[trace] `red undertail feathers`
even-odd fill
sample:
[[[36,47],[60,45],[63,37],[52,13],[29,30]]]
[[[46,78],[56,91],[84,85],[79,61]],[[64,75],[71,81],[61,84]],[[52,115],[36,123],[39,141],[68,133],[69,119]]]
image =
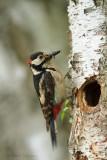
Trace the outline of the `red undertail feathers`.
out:
[[[62,100],[60,103],[55,104],[54,108],[53,109],[54,121],[56,119],[58,115],[61,110],[61,109],[63,102]]]

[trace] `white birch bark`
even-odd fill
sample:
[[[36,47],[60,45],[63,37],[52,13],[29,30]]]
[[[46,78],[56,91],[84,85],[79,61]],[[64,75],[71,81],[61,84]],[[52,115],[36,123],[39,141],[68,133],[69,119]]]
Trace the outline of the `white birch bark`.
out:
[[[106,57],[105,55],[107,47],[106,40],[107,31],[106,26],[106,14],[104,7],[103,0],[99,0],[97,8],[93,0],[79,0],[76,5],[73,1],[70,0],[68,8],[69,27],[71,38],[70,46],[72,48],[69,61],[69,68],[71,68],[71,72],[72,82],[73,87],[76,88],[74,95],[75,102],[74,103],[72,115],[73,117],[73,123],[71,127],[71,131],[69,141],[69,145],[70,159],[75,160],[94,160],[107,159],[107,110],[105,107],[104,98],[103,96],[106,83],[105,82],[105,77],[104,66],[106,61]]]

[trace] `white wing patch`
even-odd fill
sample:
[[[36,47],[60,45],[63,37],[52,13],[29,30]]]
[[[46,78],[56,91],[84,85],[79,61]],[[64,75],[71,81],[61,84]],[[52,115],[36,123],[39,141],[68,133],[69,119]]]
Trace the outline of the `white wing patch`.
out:
[[[45,89],[42,88],[43,78],[44,80],[44,75],[43,75],[40,81],[39,85],[40,91],[39,89],[40,95],[40,101],[43,106],[45,103]]]

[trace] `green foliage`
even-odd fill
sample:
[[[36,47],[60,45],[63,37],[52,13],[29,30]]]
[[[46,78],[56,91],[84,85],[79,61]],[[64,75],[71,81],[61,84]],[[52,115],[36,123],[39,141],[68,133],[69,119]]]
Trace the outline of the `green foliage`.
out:
[[[70,99],[66,99],[64,103],[63,108],[61,112],[60,116],[62,123],[65,119],[71,124],[73,120],[73,119],[71,115],[71,106]]]

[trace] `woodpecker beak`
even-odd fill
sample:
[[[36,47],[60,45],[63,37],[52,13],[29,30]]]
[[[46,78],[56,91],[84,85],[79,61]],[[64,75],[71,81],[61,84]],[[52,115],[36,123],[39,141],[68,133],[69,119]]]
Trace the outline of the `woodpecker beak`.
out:
[[[50,60],[58,54],[60,53],[60,50],[56,51],[55,51],[50,54],[47,54],[45,55],[45,59],[46,61]]]
[[[55,51],[50,54],[50,56],[54,57],[60,53],[60,50],[56,51]]]
[[[30,59],[29,58],[26,62],[26,64],[31,64],[32,60]]]

